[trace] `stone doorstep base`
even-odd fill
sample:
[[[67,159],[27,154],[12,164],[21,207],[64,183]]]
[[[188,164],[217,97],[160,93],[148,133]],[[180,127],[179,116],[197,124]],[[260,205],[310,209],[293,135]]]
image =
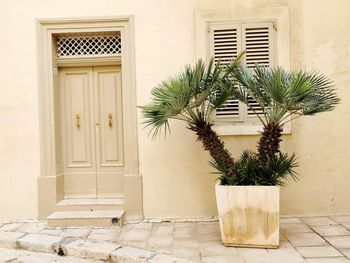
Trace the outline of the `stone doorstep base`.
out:
[[[62,256],[67,256],[97,260],[104,260],[110,262],[141,263],[196,263],[193,261],[155,252],[153,251],[127,246],[123,246],[113,242],[94,240],[86,240],[77,238],[61,237],[42,234],[29,234],[17,232],[0,231],[0,247],[32,251],[32,252],[53,253]]]

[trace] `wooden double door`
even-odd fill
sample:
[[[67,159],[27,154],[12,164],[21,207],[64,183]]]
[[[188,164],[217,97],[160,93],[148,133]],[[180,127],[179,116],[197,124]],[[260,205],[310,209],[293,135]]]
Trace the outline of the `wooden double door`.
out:
[[[123,117],[121,66],[99,66],[97,67],[75,67],[59,69],[59,89],[61,106],[59,115],[61,136],[62,170],[64,181],[64,192],[65,198],[80,198],[111,197],[118,196],[122,190],[122,177],[124,166]]]

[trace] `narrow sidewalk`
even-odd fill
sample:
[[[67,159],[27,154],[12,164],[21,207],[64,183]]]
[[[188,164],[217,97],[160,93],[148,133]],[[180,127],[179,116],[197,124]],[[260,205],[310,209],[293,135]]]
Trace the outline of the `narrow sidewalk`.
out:
[[[86,262],[84,261],[63,261],[71,259],[68,257],[83,258],[97,261],[85,261],[89,262],[112,262],[189,263],[199,262],[208,263],[224,263],[228,262],[247,263],[265,262],[274,263],[297,263],[301,262],[314,263],[350,262],[350,215],[319,217],[297,217],[281,218],[280,224],[281,240],[279,249],[262,249],[226,247],[221,244],[219,227],[217,221],[209,222],[169,222],[157,223],[145,222],[134,224],[127,224],[122,228],[90,228],[86,227],[78,228],[50,228],[45,221],[7,222],[0,223],[0,247],[8,248],[12,251],[28,251],[64,255],[68,256],[59,258],[57,262]],[[0,258],[9,251],[0,249]],[[52,257],[55,255],[43,255],[42,257]],[[19,258],[24,256],[19,254]]]

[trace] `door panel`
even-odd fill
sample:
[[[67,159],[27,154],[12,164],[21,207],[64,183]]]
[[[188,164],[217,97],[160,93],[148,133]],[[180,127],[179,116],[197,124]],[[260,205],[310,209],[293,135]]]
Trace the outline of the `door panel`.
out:
[[[110,167],[123,166],[123,150],[122,117],[121,82],[121,77],[120,70],[111,69],[110,66],[106,68],[97,68],[94,72],[94,84],[95,90],[98,95],[95,99],[97,107],[96,110],[97,115],[96,118],[99,124],[99,141],[97,145],[97,152],[99,153],[97,157],[98,170],[102,171],[104,167]]]
[[[99,124],[97,131],[96,146],[97,176],[97,196],[112,196],[121,192],[122,180],[122,175],[124,168],[123,130],[122,109],[122,101],[121,68],[115,66],[113,67],[102,67],[94,68],[94,90],[97,95],[95,98],[95,118]]]
[[[89,100],[90,96],[89,91],[89,74],[85,73],[66,74],[65,83],[65,87],[66,99],[65,103],[66,107],[66,125],[67,142],[70,146],[67,150],[67,155],[68,167],[92,167],[91,141],[92,139],[90,129],[91,125]]]
[[[91,67],[83,68],[69,68],[60,70],[60,85],[62,94],[61,99],[62,116],[61,120],[62,130],[62,139],[63,161],[65,178],[64,182],[65,186],[65,192],[67,196],[87,195],[92,196],[96,195],[96,182],[95,145],[94,138],[95,136],[93,126],[94,122],[93,107],[93,80]]]

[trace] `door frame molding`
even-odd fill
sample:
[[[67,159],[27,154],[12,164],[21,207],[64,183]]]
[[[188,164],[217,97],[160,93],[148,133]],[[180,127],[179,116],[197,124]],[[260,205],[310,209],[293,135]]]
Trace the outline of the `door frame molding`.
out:
[[[121,31],[123,49],[121,57],[123,86],[123,106],[127,105],[127,117],[123,117],[129,122],[124,126],[125,134],[131,134],[134,139],[125,141],[125,146],[128,150],[128,155],[133,155],[134,159],[128,168],[123,180],[124,200],[126,215],[133,220],[143,219],[142,192],[142,181],[138,171],[137,126],[136,97],[135,72],[134,27],[134,20],[133,16],[118,16],[116,17],[95,17],[73,18],[51,19],[37,19],[37,43],[38,65],[39,104],[40,124],[40,133],[41,173],[38,179],[38,214],[40,219],[44,218],[48,215],[56,210],[56,203],[63,198],[63,177],[57,173],[55,129],[54,94],[54,78],[57,71],[58,63],[54,57],[53,46],[53,38],[54,34],[67,33],[117,31]],[[75,63],[74,61],[68,61],[68,64]]]

